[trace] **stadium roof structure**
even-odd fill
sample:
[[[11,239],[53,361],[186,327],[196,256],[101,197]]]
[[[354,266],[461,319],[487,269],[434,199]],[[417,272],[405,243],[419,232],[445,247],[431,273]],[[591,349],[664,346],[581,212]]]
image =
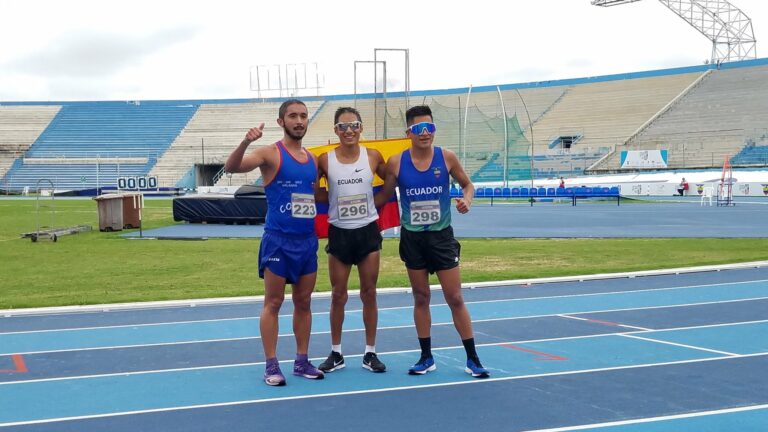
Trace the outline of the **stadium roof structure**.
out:
[[[658,0],[664,5],[709,39],[713,43],[710,61],[715,64],[756,58],[756,41],[751,20],[745,13],[729,2],[724,0]],[[591,5],[609,7],[635,2],[641,0],[592,0]]]

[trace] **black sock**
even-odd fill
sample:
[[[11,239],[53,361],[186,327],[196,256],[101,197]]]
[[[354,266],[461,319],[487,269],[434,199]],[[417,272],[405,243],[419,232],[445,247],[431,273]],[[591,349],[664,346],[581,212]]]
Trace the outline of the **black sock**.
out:
[[[468,339],[462,340],[468,359],[472,359],[475,363],[479,364],[479,359],[476,351],[474,338],[470,338]]]
[[[432,357],[431,348],[431,337],[427,337],[425,338],[418,338],[420,347],[421,349],[421,357],[424,358]]]

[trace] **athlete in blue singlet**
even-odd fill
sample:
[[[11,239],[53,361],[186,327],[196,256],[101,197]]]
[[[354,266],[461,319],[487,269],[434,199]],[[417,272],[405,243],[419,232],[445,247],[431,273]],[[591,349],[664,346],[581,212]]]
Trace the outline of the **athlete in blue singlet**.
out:
[[[399,174],[397,182],[400,189],[400,200],[402,213],[401,222],[403,228],[413,232],[428,231],[440,231],[451,226],[451,211],[450,188],[443,185],[449,184],[449,175],[444,158],[443,149],[435,146],[433,150],[433,157],[429,168],[424,171],[418,170],[414,165],[411,151],[405,151],[401,156]]]
[[[377,208],[384,205],[398,185],[400,191],[401,221],[400,256],[405,265],[413,291],[414,301],[414,319],[421,349],[421,357],[408,372],[413,375],[422,375],[437,369],[431,351],[431,327],[429,273],[437,273],[444,296],[453,316],[454,324],[461,338],[467,354],[466,372],[477,378],[487,378],[490,372],[482,366],[476,351],[470,315],[463,301],[459,265],[460,245],[454,236],[451,226],[450,176],[458,183],[463,191],[463,197],[456,199],[456,210],[462,214],[469,212],[475,189],[453,151],[432,146],[436,128],[429,106],[415,106],[406,111],[407,128],[406,134],[411,140],[411,148],[389,159],[383,189],[374,197]]]
[[[276,355],[278,332],[278,316],[285,294],[286,283],[293,285],[292,299],[294,304],[293,328],[297,346],[293,374],[312,379],[322,379],[324,374],[309,362],[307,354],[311,329],[311,315],[310,302],[316,279],[318,242],[314,229],[315,204],[314,191],[317,175],[316,160],[301,145],[309,121],[308,112],[304,102],[291,98],[281,105],[277,122],[284,130],[283,139],[273,144],[258,147],[245,156],[248,145],[263,136],[264,123],[249,130],[243,140],[227,159],[225,166],[226,172],[248,172],[259,167],[264,181],[268,207],[264,234],[261,241],[259,256],[259,275],[264,279],[265,293],[264,304],[260,319],[260,331],[266,359],[265,383],[274,386],[285,385],[286,381],[281,371]]]
[[[314,228],[314,219],[316,212],[314,197],[314,187],[317,176],[315,161],[307,151],[303,149],[305,161],[299,161],[287,150],[282,142],[278,141],[275,145],[278,149],[280,158],[279,169],[276,175],[265,187],[267,199],[267,216],[259,254],[259,275],[263,278],[266,269],[286,279],[287,283],[295,284],[303,275],[317,272],[317,239]]]

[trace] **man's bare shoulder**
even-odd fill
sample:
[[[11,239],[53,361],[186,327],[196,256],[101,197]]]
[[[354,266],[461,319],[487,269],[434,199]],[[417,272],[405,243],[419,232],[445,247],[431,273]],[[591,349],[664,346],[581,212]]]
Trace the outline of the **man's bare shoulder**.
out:
[[[329,162],[328,152],[324,153],[323,153],[316,157],[317,164],[320,169],[324,172],[327,172],[329,164],[328,160]]]
[[[376,149],[365,147],[366,149],[369,160],[376,161],[382,161],[384,160],[382,155],[380,151]]]
[[[389,176],[390,175],[394,174],[396,177],[399,173],[400,166],[401,160],[401,153],[393,155],[389,157],[386,163],[386,170]]]
[[[461,167],[461,164],[456,154],[456,153],[451,150],[443,148],[442,147],[443,157],[444,159],[449,167],[449,168],[456,167],[456,166]]]
[[[442,153],[443,151],[444,158],[451,157],[449,158],[457,159],[456,153],[453,151],[449,149],[441,147]]]
[[[252,154],[257,156],[264,161],[264,165],[268,166],[275,167],[280,164],[280,153],[275,142],[274,143],[261,145],[252,150]]]
[[[279,155],[279,151],[277,145],[277,143],[272,143],[270,144],[265,144],[258,147],[254,150],[261,152],[265,156],[269,155],[273,155],[277,156]]]
[[[399,165],[401,159],[402,153],[399,153],[391,155],[387,161],[388,164],[397,165]]]

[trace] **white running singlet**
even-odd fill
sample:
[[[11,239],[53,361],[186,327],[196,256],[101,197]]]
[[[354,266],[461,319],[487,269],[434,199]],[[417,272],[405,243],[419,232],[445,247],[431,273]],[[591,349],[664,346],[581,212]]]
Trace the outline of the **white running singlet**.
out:
[[[345,164],[338,161],[335,150],[328,152],[329,223],[339,228],[352,229],[363,227],[378,219],[378,215],[374,204],[372,187],[373,177],[365,147],[360,146],[360,154],[356,162],[349,164]]]

